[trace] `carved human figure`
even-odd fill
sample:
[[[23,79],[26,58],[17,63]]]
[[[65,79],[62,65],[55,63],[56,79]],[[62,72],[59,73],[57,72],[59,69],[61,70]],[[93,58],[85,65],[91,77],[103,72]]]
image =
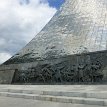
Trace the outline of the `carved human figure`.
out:
[[[79,75],[78,73],[79,77],[79,81],[82,82],[83,82],[84,72],[84,64],[79,64],[78,69]]]

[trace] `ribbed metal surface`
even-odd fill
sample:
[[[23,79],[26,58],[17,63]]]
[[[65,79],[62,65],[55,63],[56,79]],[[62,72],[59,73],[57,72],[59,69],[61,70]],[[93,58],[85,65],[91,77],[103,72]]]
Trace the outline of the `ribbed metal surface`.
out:
[[[78,54],[88,52],[100,51],[105,50],[107,49],[107,0],[66,0],[66,1],[60,9],[51,20],[35,38],[24,48],[16,55],[11,59],[18,58],[22,58],[20,57],[29,58],[37,58],[38,60],[40,59],[63,56],[63,55],[67,55]]]

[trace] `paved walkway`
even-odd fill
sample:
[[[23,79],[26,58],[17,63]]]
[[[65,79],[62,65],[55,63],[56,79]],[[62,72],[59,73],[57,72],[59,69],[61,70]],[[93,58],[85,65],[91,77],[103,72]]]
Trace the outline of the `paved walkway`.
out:
[[[28,99],[17,98],[5,97],[0,97],[0,107],[105,107],[103,106],[97,106],[91,105],[93,106],[89,105],[76,104],[62,103],[52,102],[44,101],[40,101]]]
[[[89,92],[88,93],[94,92],[96,97],[100,97],[105,98],[107,97],[102,95],[107,95],[107,85],[0,85],[0,90],[3,95],[2,91],[4,91],[5,94],[5,90],[13,93],[14,94],[16,93],[17,94],[15,90],[25,90],[26,93],[26,90],[31,91],[36,91],[38,95],[39,94],[38,91],[54,91],[61,92],[59,91],[67,92],[71,92],[75,91],[76,93],[78,92],[85,93]],[[105,107],[103,106],[99,106],[100,103],[97,103],[97,105],[86,105],[82,103],[78,104],[66,103],[57,102],[53,102],[46,100],[46,101],[30,99],[26,99],[19,97],[21,98],[13,97],[15,98],[11,97],[13,96],[9,97],[0,96],[0,107]],[[93,99],[93,94],[88,94],[91,96],[92,96]],[[100,94],[98,94],[99,92],[102,96],[97,96]],[[81,95],[79,94],[78,94],[79,96]],[[100,102],[99,100],[98,102]],[[105,100],[107,101],[106,99]]]
[[[98,91],[96,92],[103,91],[107,91],[107,85],[0,85],[0,89],[13,89],[28,90],[34,90],[37,91],[35,90],[43,91],[47,91],[45,90],[52,91],[96,91],[94,92]]]

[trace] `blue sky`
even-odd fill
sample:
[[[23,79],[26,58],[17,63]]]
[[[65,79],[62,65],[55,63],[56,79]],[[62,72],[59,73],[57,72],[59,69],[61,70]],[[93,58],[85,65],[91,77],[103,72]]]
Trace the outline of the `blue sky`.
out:
[[[59,8],[61,4],[63,4],[65,0],[48,0],[50,6],[57,8]]]
[[[49,6],[54,7],[58,9],[59,9],[62,4],[63,4],[65,0],[47,0],[45,1],[49,3]],[[30,0],[20,0],[20,3],[23,4],[29,4],[30,2]],[[42,3],[44,0],[41,0]]]
[[[36,34],[40,32],[40,31],[47,23],[56,12],[57,10],[64,1],[65,0],[1,0],[0,3],[0,63],[2,63],[11,57],[26,45]]]

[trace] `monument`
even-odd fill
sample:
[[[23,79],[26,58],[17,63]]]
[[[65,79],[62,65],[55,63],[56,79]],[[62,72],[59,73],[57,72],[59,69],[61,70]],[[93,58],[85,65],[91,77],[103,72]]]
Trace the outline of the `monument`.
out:
[[[107,0],[66,0],[65,2],[49,22],[41,31],[40,33],[36,35],[34,39],[32,39],[30,43],[29,43],[19,52],[7,61],[0,66],[0,83],[33,83],[54,84],[59,83],[63,84],[70,83],[70,84],[75,83],[80,83],[107,82]]]

